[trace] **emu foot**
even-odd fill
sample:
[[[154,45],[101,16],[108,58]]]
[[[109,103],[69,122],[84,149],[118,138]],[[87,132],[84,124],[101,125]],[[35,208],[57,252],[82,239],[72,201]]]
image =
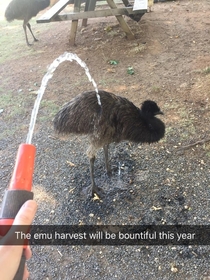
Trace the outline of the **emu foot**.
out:
[[[103,196],[104,192],[103,190],[95,185],[92,187],[92,196],[94,199],[94,194],[95,194],[100,198]]]

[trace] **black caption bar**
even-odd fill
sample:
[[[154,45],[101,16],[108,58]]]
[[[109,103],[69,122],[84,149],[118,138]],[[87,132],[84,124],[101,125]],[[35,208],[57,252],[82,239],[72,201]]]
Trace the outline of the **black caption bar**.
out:
[[[63,225],[65,226],[57,225],[32,225],[29,231],[29,226],[12,226],[11,229],[12,233],[9,243],[7,237],[7,245],[19,245],[24,243],[24,241],[28,241],[32,245],[210,245],[210,226],[204,225],[196,226],[198,225],[179,225],[175,226],[169,225],[147,225],[143,226],[123,225],[125,226],[117,225],[106,225],[102,226],[92,225],[84,225],[80,226],[74,225]],[[0,226],[0,231],[4,230],[6,226]],[[4,238],[0,241],[3,242]]]

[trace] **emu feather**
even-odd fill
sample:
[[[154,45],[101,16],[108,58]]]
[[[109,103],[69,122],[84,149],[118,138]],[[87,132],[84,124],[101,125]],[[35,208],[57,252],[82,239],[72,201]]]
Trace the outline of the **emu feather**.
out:
[[[100,196],[99,188],[96,185],[94,179],[94,164],[96,153],[99,148],[103,147],[105,156],[105,163],[108,174],[111,173],[110,167],[108,163],[108,145],[113,142],[117,143],[125,140],[137,143],[150,143],[157,142],[164,137],[165,129],[165,125],[160,119],[156,118],[156,115],[163,114],[155,102],[150,100],[144,101],[140,109],[127,99],[105,91],[100,90],[99,93],[101,100],[101,106],[97,103],[96,91],[85,92],[77,96],[64,106],[56,115],[54,119],[54,127],[55,131],[61,134],[68,134],[72,133],[79,134],[88,134],[90,143],[87,153],[90,160],[90,171],[92,186],[92,196],[95,192]]]

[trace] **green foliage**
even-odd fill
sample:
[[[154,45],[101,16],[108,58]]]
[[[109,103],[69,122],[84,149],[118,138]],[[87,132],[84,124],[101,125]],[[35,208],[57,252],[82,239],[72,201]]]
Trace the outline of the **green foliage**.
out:
[[[127,74],[132,75],[135,73],[133,67],[128,67],[127,70]]]
[[[111,65],[115,65],[119,64],[119,61],[115,60],[110,60],[109,63]]]
[[[210,67],[206,67],[203,71],[203,73],[207,75],[208,74],[210,74]]]

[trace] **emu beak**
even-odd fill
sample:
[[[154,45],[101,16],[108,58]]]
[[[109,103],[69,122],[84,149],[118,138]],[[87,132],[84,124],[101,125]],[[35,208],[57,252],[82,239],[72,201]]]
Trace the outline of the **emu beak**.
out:
[[[157,111],[155,115],[160,115],[158,114],[163,115],[165,114],[161,111],[158,112]]]

